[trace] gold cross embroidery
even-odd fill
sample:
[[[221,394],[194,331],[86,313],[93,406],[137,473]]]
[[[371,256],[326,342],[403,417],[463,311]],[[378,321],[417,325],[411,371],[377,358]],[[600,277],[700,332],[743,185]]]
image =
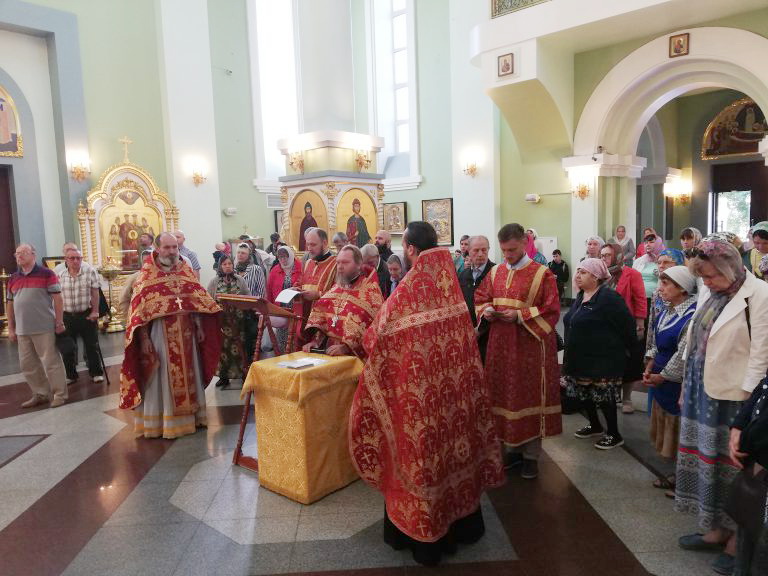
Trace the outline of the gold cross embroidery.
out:
[[[179,309],[180,311],[183,307],[182,306],[182,301],[177,295],[177,299],[176,297],[175,302]]]

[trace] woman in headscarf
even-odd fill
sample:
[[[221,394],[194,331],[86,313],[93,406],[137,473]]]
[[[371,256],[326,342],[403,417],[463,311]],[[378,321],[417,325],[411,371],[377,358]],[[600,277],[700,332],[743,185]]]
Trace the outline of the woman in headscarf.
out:
[[[241,310],[225,307],[222,313],[220,323],[222,334],[222,340],[221,353],[217,372],[219,377],[217,387],[228,387],[230,379],[243,379],[243,356],[241,326],[243,314]],[[218,294],[235,294],[248,295],[249,291],[244,279],[234,274],[234,263],[229,255],[224,254],[219,259],[216,266],[217,274],[208,284],[207,289],[210,295],[218,301]]]
[[[528,254],[534,261],[547,267],[548,263],[546,258],[539,250],[535,243],[538,237],[537,231],[532,228],[527,228],[526,233],[529,237],[530,241],[533,245],[532,250],[534,255]]]
[[[392,254],[387,261],[387,266],[390,277],[391,284],[389,294],[391,296],[395,289],[407,273],[407,266],[404,258],[396,254]]]
[[[293,250],[290,246],[282,245],[277,250],[277,263],[270,272],[267,285],[266,297],[269,302],[276,304],[276,298],[282,291],[300,283],[302,272],[302,263],[295,259],[295,255]],[[276,335],[280,349],[285,353],[289,334],[287,327],[278,327],[276,330]],[[282,308],[293,310],[294,306],[293,302],[289,304],[279,304]]]
[[[266,286],[265,275],[262,267],[254,263],[254,259],[252,249],[249,243],[243,242],[236,247],[235,274],[243,278],[249,290],[248,294],[252,296],[264,297]],[[243,315],[244,353],[247,358],[252,359],[258,333],[258,321],[253,311],[245,311]]]
[[[631,399],[631,395],[634,384],[641,382],[644,365],[645,341],[645,334],[647,326],[648,306],[641,274],[632,268],[623,265],[623,253],[621,247],[616,244],[606,244],[601,250],[601,259],[607,267],[611,277],[607,281],[608,286],[614,289],[623,299],[631,315],[635,321],[635,337],[622,379],[622,413],[629,414],[634,412]]]
[[[696,279],[685,266],[679,265],[663,269],[659,282],[659,294],[665,305],[659,315],[649,327],[649,347],[646,353],[647,362],[643,376],[643,382],[652,392],[650,438],[656,449],[662,457],[673,460],[677,456],[680,418],[679,398],[683,374],[687,328],[696,308]],[[670,490],[675,486],[675,475],[658,478],[654,483],[655,487]],[[674,498],[674,492],[668,492],[669,496]]]
[[[615,230],[614,236],[608,240],[608,243],[617,244],[621,247],[623,265],[628,266],[632,266],[633,260],[635,256],[635,246],[633,240],[626,233],[626,227],[623,225],[618,225]]]
[[[665,249],[662,239],[653,232],[643,237],[644,254],[635,260],[633,268],[641,273],[645,288],[646,298],[651,299],[657,287],[658,281],[658,268],[657,259],[661,252]]]
[[[761,221],[753,226],[750,231],[753,247],[752,249],[744,253],[743,260],[746,268],[755,275],[758,279],[764,279],[763,273],[760,269],[760,263],[763,257],[768,255],[768,221]]]
[[[656,232],[654,228],[650,227],[643,228],[643,233],[641,237],[643,239],[652,234],[653,235],[659,237],[661,236]],[[636,257],[638,258],[645,254],[646,247],[644,242],[640,242],[637,248]],[[661,251],[665,248],[662,243]]]
[[[597,235],[595,235],[587,238],[585,242],[586,250],[586,255],[581,259],[582,261],[587,258],[591,258],[600,259],[600,251],[605,244],[603,238]]]
[[[700,297],[697,310],[688,333],[688,347],[682,393],[680,442],[676,479],[676,510],[698,514],[699,526],[703,533],[687,535],[678,540],[682,548],[692,550],[723,550],[712,566],[720,574],[730,574],[733,569],[736,544],[734,533],[736,526],[724,509],[729,484],[738,471],[728,452],[729,427],[742,404],[764,376],[768,365],[768,284],[759,281],[745,270],[738,249],[723,238],[712,236],[702,240],[689,263],[690,270],[702,279],[708,293]]]
[[[698,228],[692,227],[687,227],[682,230],[680,234],[680,239],[682,250],[685,255],[686,259],[690,257],[692,250],[702,241],[702,234]]]
[[[571,308],[564,318],[565,334],[565,347],[563,369],[568,395],[580,400],[590,422],[575,433],[576,438],[602,437],[594,445],[597,449],[607,450],[623,445],[624,441],[618,429],[616,405],[625,369],[625,359],[636,337],[634,321],[622,297],[606,285],[611,276],[601,259],[588,258],[579,263],[575,276],[575,282],[579,292]],[[597,412],[599,406],[606,420],[606,428],[601,424]]]

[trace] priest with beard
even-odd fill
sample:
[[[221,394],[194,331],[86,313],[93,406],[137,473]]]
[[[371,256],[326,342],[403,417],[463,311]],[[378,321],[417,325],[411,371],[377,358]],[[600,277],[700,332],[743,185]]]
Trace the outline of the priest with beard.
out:
[[[475,334],[448,249],[437,247],[437,235],[430,223],[410,222],[403,236],[403,249],[411,269],[385,303],[366,334],[363,345],[368,357],[351,408],[349,432],[351,458],[363,480],[383,493],[385,501],[384,540],[395,549],[410,548],[416,562],[430,566],[439,563],[443,553],[453,553],[459,544],[470,544],[481,538],[485,530],[479,501],[483,491],[501,484],[504,480],[500,447],[494,426],[490,402]]]
[[[127,323],[125,354],[120,377],[120,408],[135,410],[135,436],[172,438],[195,433],[196,428],[207,426],[204,389],[214,375],[220,355],[219,306],[199,282],[190,265],[180,257],[176,237],[165,231],[155,239],[157,251],[145,260],[133,286]]]
[[[300,291],[302,296],[301,311],[303,318],[307,318],[311,311],[313,304],[326,292],[333,286],[336,276],[336,257],[330,252],[327,232],[319,228],[312,228],[306,233],[305,242],[307,253],[309,257],[304,265],[300,282],[292,286]]]
[[[368,274],[363,274],[363,258],[359,248],[352,245],[343,246],[336,258],[336,284],[315,303],[307,324],[307,332],[313,333],[312,340],[302,348],[306,353],[313,349],[324,349],[329,356],[354,355],[364,359],[365,353],[362,343],[365,332],[371,324],[383,302],[383,298],[374,271]]]

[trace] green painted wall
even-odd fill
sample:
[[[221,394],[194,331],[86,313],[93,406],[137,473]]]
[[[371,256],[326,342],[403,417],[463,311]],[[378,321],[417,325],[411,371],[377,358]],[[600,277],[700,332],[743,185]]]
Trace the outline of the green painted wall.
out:
[[[538,164],[522,164],[515,137],[507,123],[501,118],[500,123],[500,156],[501,160],[500,187],[501,204],[500,213],[502,223],[517,222],[526,227],[534,227],[540,236],[554,236],[558,238],[558,245],[568,263],[574,259],[571,253],[571,225],[570,221],[571,205],[571,196],[563,170],[558,161]],[[536,193],[542,196],[541,204],[525,203],[524,196],[529,193]],[[545,255],[550,260],[552,255]]]
[[[167,190],[166,161],[162,115],[155,5],[154,0],[111,0],[107,2],[96,2],[92,0],[27,0],[32,3],[72,13],[77,16],[80,35],[80,44],[92,173],[91,180],[94,185],[103,171],[122,160],[122,146],[116,141],[126,134],[135,142],[130,148],[130,159],[150,172],[162,190]]]
[[[231,238],[241,235],[246,225],[249,234],[263,236],[267,246],[269,234],[274,231],[274,209],[267,209],[266,197],[252,185],[256,172],[247,16],[245,0],[209,0],[208,5],[217,153],[221,207],[238,207],[238,213],[231,218],[220,214],[224,237]]]
[[[450,37],[449,23],[445,0],[420,0],[415,3],[416,15],[418,98],[420,146],[420,172],[424,180],[418,189],[386,193],[385,202],[407,202],[408,220],[421,220],[421,199],[452,197],[452,148],[450,123],[451,111],[450,88],[450,52],[448,44]],[[454,231],[454,240],[457,244],[461,231]]]
[[[589,98],[599,83],[615,65],[633,51],[650,41],[666,32],[660,32],[659,34],[581,53],[575,55],[574,62],[575,69],[574,114],[575,127]],[[697,27],[717,26],[738,28],[756,33],[762,36],[768,37],[768,8],[740,14],[710,22],[701,23]],[[675,30],[669,29],[670,34]]]

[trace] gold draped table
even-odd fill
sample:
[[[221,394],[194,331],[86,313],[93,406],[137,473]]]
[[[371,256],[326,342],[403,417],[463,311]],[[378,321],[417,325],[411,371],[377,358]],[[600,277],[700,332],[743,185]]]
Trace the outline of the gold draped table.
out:
[[[349,454],[347,429],[351,404],[364,363],[354,356],[333,357],[297,352],[255,362],[250,367],[242,394],[254,392],[258,458],[259,483],[264,487],[304,504],[310,504],[358,479]],[[282,367],[277,364],[309,357],[326,359],[324,364],[297,369]]]

